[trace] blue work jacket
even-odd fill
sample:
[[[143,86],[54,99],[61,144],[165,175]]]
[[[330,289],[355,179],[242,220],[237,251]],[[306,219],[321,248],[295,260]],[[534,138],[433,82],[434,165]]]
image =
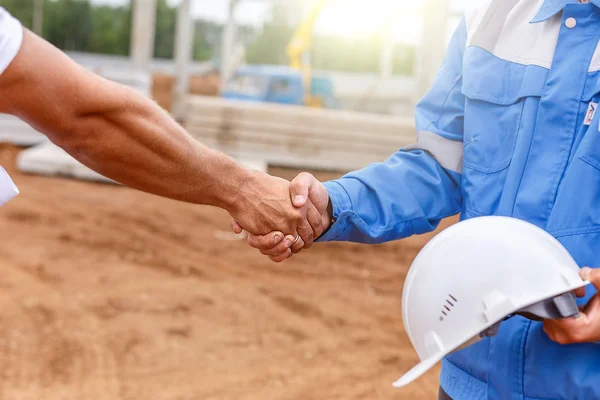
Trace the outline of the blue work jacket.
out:
[[[477,2],[475,9],[468,12],[450,42],[444,62],[430,90],[415,108],[418,143],[395,153],[385,162],[371,165],[326,184],[332,202],[336,222],[320,240],[377,243],[432,231],[443,218],[459,213],[462,219],[490,215],[510,216],[528,221],[546,230],[563,244],[580,266],[600,267],[600,112],[596,112],[600,98],[600,0],[486,0]],[[440,382],[443,388],[454,400],[500,399],[553,400],[600,399],[600,343],[558,345],[544,333],[541,323],[515,316],[502,324],[498,335],[452,354],[443,360]],[[594,292],[589,289],[583,305]]]

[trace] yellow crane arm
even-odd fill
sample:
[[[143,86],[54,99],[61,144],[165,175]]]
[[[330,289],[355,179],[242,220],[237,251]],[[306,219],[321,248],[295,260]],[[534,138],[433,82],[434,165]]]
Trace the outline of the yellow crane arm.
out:
[[[315,23],[324,6],[330,0],[319,0],[300,24],[296,30],[287,48],[287,53],[290,60],[291,67],[297,70],[301,70],[304,68],[309,68],[309,66],[303,64],[303,55],[309,48],[310,50],[313,28]]]
[[[290,65],[292,69],[298,70],[302,74],[305,100],[305,105],[313,107],[322,107],[322,99],[314,98],[311,94],[312,74],[309,55],[307,52],[311,46],[312,36],[314,25],[324,6],[330,0],[318,0],[318,1],[299,25],[294,34],[287,48],[287,53],[290,60]]]

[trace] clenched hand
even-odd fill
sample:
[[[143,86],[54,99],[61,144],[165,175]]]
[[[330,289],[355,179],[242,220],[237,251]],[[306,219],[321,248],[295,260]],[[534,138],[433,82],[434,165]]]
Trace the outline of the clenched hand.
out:
[[[325,186],[312,175],[308,173],[300,173],[291,183],[289,187],[289,196],[294,206],[301,211],[304,218],[297,226],[298,239],[293,235],[284,235],[281,230],[276,231],[263,235],[249,235],[248,242],[252,247],[259,249],[261,253],[268,256],[272,261],[281,262],[302,250],[310,248],[314,240],[321,236],[324,231],[330,226],[332,212],[329,203],[329,196]],[[242,230],[234,224],[234,229],[237,233]]]
[[[233,219],[233,228],[236,233],[241,233],[242,229],[251,234],[263,235],[273,231],[280,231],[295,236],[301,230],[305,230],[304,225],[307,217],[308,207],[297,208],[291,204],[289,196],[290,184],[287,180],[275,177],[259,172],[254,171],[251,176],[239,189],[233,202],[235,206],[228,210]]]

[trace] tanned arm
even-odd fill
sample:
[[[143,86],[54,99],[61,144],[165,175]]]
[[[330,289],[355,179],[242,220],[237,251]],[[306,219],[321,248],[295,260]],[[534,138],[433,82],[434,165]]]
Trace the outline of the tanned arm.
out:
[[[0,77],[0,112],[16,115],[46,135],[54,142],[86,166],[122,184],[157,195],[187,202],[216,206],[227,210],[249,232],[263,234],[276,229],[295,234],[297,225],[303,221],[302,212],[295,211],[289,199],[289,185],[287,181],[249,170],[227,156],[204,146],[192,138],[182,127],[154,102],[129,88],[102,78],[78,65],[52,45],[25,29],[21,49],[12,63]]]

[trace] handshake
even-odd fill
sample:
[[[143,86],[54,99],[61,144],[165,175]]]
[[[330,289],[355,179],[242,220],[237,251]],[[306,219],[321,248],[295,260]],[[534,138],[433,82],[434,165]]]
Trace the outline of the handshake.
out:
[[[228,210],[233,219],[232,226],[235,233],[239,234],[244,230],[249,233],[248,240],[249,245],[255,248],[275,262],[281,262],[304,249],[310,248],[314,240],[320,237],[330,225],[332,220],[332,209],[327,191],[324,185],[309,173],[301,173],[292,182],[258,172],[252,172],[251,178],[244,183],[233,202],[233,206]]]

